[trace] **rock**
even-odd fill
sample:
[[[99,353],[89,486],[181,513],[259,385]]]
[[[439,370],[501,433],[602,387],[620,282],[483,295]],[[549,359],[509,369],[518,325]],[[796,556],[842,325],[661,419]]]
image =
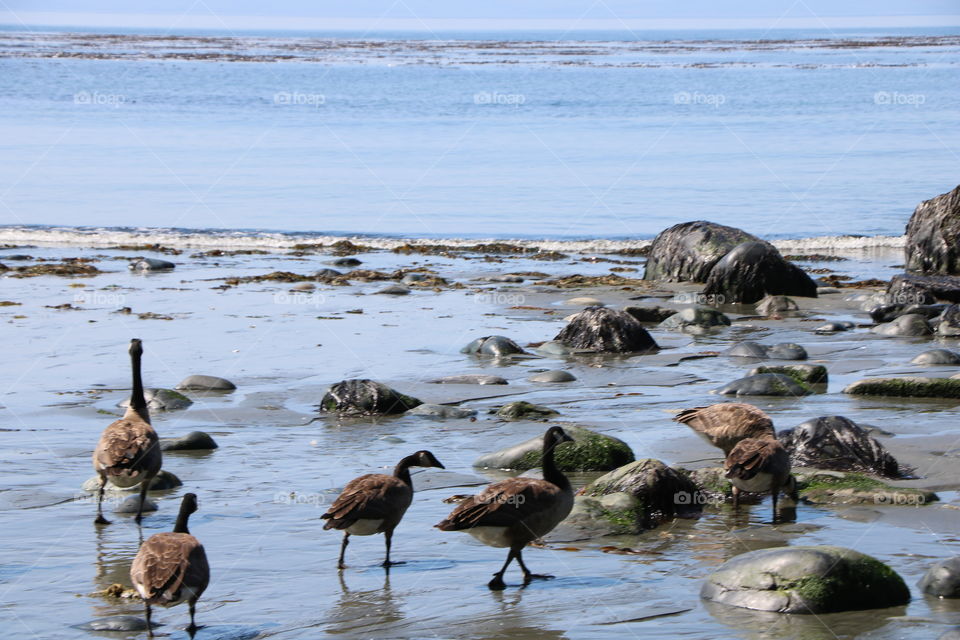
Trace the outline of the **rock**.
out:
[[[871,473],[887,477],[899,477],[901,473],[898,463],[877,440],[869,436],[866,430],[847,418],[840,416],[823,416],[803,422],[793,429],[781,431],[777,436],[790,455],[793,466]]]
[[[626,306],[623,310],[631,315],[640,322],[653,323],[659,323],[676,314],[676,309],[660,307],[652,307]]]
[[[151,480],[148,491],[164,491],[176,488],[182,486],[182,481],[174,474],[166,470],[162,470]],[[92,476],[85,481],[81,487],[83,491],[90,492],[98,492],[99,480],[98,476]],[[107,492],[130,492],[139,491],[139,485],[134,485],[130,487],[118,487],[109,482],[104,490]]]
[[[787,375],[776,373],[766,373],[755,375],[751,375],[731,382],[716,391],[717,394],[724,395],[747,396],[785,396],[798,397],[812,394],[813,392],[810,388]]]
[[[559,414],[559,412],[544,406],[537,405],[522,401],[513,401],[502,406],[495,412],[499,417],[506,420],[544,420],[548,418]]]
[[[193,404],[193,401],[175,390],[150,388],[144,390],[144,396],[147,402],[148,409],[151,411],[171,411],[183,409]],[[129,405],[129,397],[117,404],[118,407],[126,409]]]
[[[399,284],[394,284],[386,287],[375,292],[377,294],[401,296],[410,294],[411,290],[407,287]]]
[[[737,245],[747,241],[759,241],[756,237],[739,229],[704,221],[695,221],[675,225],[658,234],[651,245],[645,268],[644,279],[665,282],[705,282],[713,266]]]
[[[906,239],[905,252],[907,269],[923,273],[960,274],[960,185],[953,190],[920,203],[914,211],[906,228]]]
[[[953,337],[960,336],[960,305],[953,304],[947,307],[942,313],[936,327],[936,334],[940,336]]]
[[[679,515],[683,517],[697,514],[703,509],[697,500],[683,498],[696,495],[697,488],[687,477],[658,460],[652,459],[642,459],[620,467],[591,482],[583,489],[582,494],[589,497],[602,497],[610,494],[625,493],[637,500],[636,505],[627,521],[637,531],[655,527],[664,521]]]
[[[470,343],[461,350],[461,353],[492,356],[499,357],[514,354],[521,354],[525,351],[512,340],[503,336],[496,335],[479,338]]]
[[[643,506],[639,499],[626,492],[617,492],[598,497],[575,495],[573,510],[558,528],[575,530],[574,539],[592,538],[607,535],[623,535],[641,533],[645,528],[642,524]]]
[[[559,468],[564,471],[609,471],[634,461],[634,455],[629,446],[621,440],[578,426],[564,426],[565,430],[575,441],[563,443],[554,448],[555,460]],[[473,467],[482,468],[521,470],[540,468],[543,442],[543,436],[539,435],[526,441],[480,457],[473,463]]]
[[[601,307],[606,305],[599,299],[592,297],[576,297],[566,301],[566,305],[590,307],[592,306]]]
[[[745,357],[763,359],[767,359],[768,350],[767,346],[751,341],[744,341],[731,347],[724,352],[724,355],[732,357]]]
[[[769,316],[778,313],[798,310],[799,308],[795,301],[785,296],[779,295],[768,295],[761,300],[756,305],[756,310],[759,315]]]
[[[416,415],[437,418],[448,419],[446,418],[458,419],[469,418],[477,415],[477,411],[473,409],[468,409],[454,406],[431,404],[422,404],[406,412],[409,415]]]
[[[228,391],[236,389],[236,385],[228,380],[214,376],[200,375],[190,375],[179,383],[175,388],[181,390],[212,391]]]
[[[826,384],[828,381],[828,372],[826,367],[822,365],[802,364],[796,364],[792,365],[766,366],[757,367],[750,371],[749,376],[768,373],[775,373],[789,376],[798,382],[809,385],[812,384]]]
[[[960,555],[937,563],[930,567],[918,584],[922,591],[929,595],[944,598],[960,598]]]
[[[801,614],[815,614],[866,609],[876,609],[905,605],[910,599],[909,590],[901,577],[879,560],[853,550],[830,546],[787,547],[750,551],[728,560],[709,576],[701,590],[701,598],[723,604],[757,610]]]
[[[726,303],[754,303],[769,295],[789,295],[807,297],[817,297],[817,284],[798,266],[785,260],[771,244],[761,241],[743,242],[729,252],[711,269],[703,294]]]
[[[812,470],[795,470],[794,474],[800,495],[807,501],[814,504],[889,506],[909,506],[916,507],[934,503],[940,498],[933,492],[911,488],[891,486],[878,480],[874,477],[858,473],[846,473],[834,471]]]
[[[333,384],[323,397],[320,406],[323,411],[337,413],[343,415],[385,415],[402,413],[423,403],[420,400],[400,393],[381,383],[366,379],[350,379]]]
[[[363,264],[361,260],[355,258],[349,257],[344,257],[336,259],[326,262],[332,266],[347,267],[355,267]]]
[[[560,370],[552,370],[534,374],[527,378],[528,381],[540,383],[562,383],[575,381],[577,378],[572,374],[566,371]]]
[[[317,287],[311,283],[307,282],[302,282],[292,286],[290,290],[295,292],[300,291],[313,292]]]
[[[524,277],[512,275],[502,274],[486,277],[487,282],[504,283],[520,283],[524,282]]]
[[[210,450],[218,448],[217,444],[209,434],[199,431],[193,431],[179,438],[160,438],[161,451]]]
[[[720,328],[731,325],[730,319],[720,311],[706,307],[688,307],[669,317],[660,323],[659,327],[664,329],[675,330],[694,335],[701,335]]]
[[[499,376],[471,374],[450,376],[429,380],[428,383],[433,384],[462,384],[485,385],[504,385],[509,384],[507,380]]]
[[[659,348],[642,324],[631,315],[623,311],[600,307],[589,307],[578,313],[553,339],[571,348],[600,352],[617,353],[648,352]]]
[[[562,357],[572,355],[578,352],[576,349],[571,348],[556,341],[546,341],[534,349],[542,355],[554,357]]]
[[[314,272],[313,276],[320,279],[325,279],[338,277],[344,274],[340,271],[328,268],[324,268]]]
[[[940,635],[937,640],[960,640],[960,628],[956,628],[947,631]]]
[[[174,263],[164,260],[152,258],[141,258],[129,264],[128,267],[131,270],[146,272],[159,271],[165,271],[174,269],[176,265]]]
[[[805,349],[801,346],[794,343],[778,343],[768,347],[767,353],[767,357],[771,359],[788,360],[804,360],[808,359],[808,355]]]
[[[116,615],[97,619],[80,625],[74,625],[76,629],[88,631],[127,632],[135,632],[144,631],[148,628],[145,619],[136,616],[128,615]],[[160,625],[154,624],[154,628]]]
[[[855,325],[852,322],[845,321],[841,322],[830,322],[820,326],[815,329],[815,333],[832,333],[846,331],[853,329]]]
[[[941,275],[924,275],[909,273],[894,275],[887,288],[885,296],[886,303],[910,305],[916,304],[929,305],[941,300],[953,303],[960,303],[960,277]]]
[[[721,504],[732,499],[733,484],[725,477],[726,470],[722,467],[705,467],[687,472],[681,468],[677,471],[684,472],[697,488],[696,498],[702,504]],[[742,503],[746,497],[749,502],[757,494],[752,494],[741,492],[740,497]]]
[[[909,377],[892,377],[888,378],[869,378],[852,383],[844,389],[843,393],[858,395],[895,397],[952,398],[960,398],[960,380],[951,378]]]
[[[118,505],[114,509],[114,513],[121,514],[130,514],[134,515],[138,512],[140,504],[140,497],[138,493],[127,497]],[[157,502],[145,497],[143,504],[142,512],[152,512],[158,510]]]
[[[924,352],[918,355],[911,360],[911,364],[930,365],[956,365],[960,364],[960,354],[946,349],[932,349]]]
[[[906,315],[901,315],[891,322],[877,325],[870,329],[872,332],[880,335],[899,337],[914,337],[931,335],[933,332],[926,317],[919,314],[908,314]]]

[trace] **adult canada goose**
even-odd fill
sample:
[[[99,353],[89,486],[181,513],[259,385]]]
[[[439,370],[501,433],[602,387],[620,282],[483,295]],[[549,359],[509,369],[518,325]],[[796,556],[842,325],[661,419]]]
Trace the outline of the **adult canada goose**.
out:
[[[209,584],[209,566],[203,545],[188,531],[188,520],[190,515],[197,510],[197,496],[188,492],[183,498],[173,532],[164,532],[153,535],[142,544],[132,564],[130,572],[132,583],[144,601],[148,631],[148,637],[153,637],[151,622],[151,604],[169,607],[188,600],[190,613],[190,625],[186,630],[192,635],[197,629],[195,622],[195,604]]]
[[[444,531],[464,531],[486,545],[510,549],[505,563],[488,584],[490,589],[501,590],[505,588],[503,576],[512,560],[516,557],[524,576],[524,585],[536,578],[549,578],[553,576],[532,574],[523,562],[522,551],[527,544],[547,534],[569,514],[573,505],[573,493],[568,478],[555,466],[554,449],[560,443],[574,441],[559,427],[552,427],[544,434],[542,460],[543,479],[520,477],[510,478],[490,485],[479,494],[469,498],[456,507],[444,520],[435,526]]]
[[[741,403],[721,403],[703,407],[698,407],[684,410],[675,415],[674,420],[687,425],[712,445],[723,450],[725,457],[743,438],[775,437],[773,423],[769,416],[761,410],[749,404]]]
[[[773,520],[776,521],[778,498],[781,488],[795,504],[798,500],[796,481],[792,475],[789,455],[786,450],[774,437],[747,438],[740,441],[730,452],[725,461],[725,477],[729,479],[733,485],[733,498],[735,508],[739,507],[739,491],[759,493],[768,491],[772,494],[773,510]]]
[[[339,570],[345,568],[344,557],[350,535],[366,536],[381,533],[385,535],[386,556],[382,566],[387,567],[399,563],[390,561],[390,553],[393,532],[412,502],[413,490],[409,468],[413,466],[445,468],[430,451],[422,450],[403,458],[396,466],[393,475],[379,474],[367,474],[350,481],[326,513],[321,518],[327,520],[324,529],[335,529],[344,531],[338,563]]]
[[[137,524],[141,522],[143,506],[150,481],[161,470],[162,456],[157,434],[151,425],[141,377],[141,361],[143,350],[141,340],[132,339],[129,350],[132,370],[132,391],[129,404],[123,417],[109,425],[103,432],[93,453],[93,466],[99,477],[96,524],[110,524],[102,515],[102,500],[107,481],[122,489],[140,485],[140,502],[136,518]]]

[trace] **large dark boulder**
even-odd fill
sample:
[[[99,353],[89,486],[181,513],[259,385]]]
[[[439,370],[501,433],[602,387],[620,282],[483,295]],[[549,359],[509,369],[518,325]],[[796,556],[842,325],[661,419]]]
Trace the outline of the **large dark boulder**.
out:
[[[743,242],[733,249],[714,265],[707,279],[703,294],[726,303],[754,303],[769,295],[788,295],[806,297],[817,297],[817,285],[802,269],[783,258],[777,249],[768,243],[760,241]]]
[[[960,185],[953,190],[921,203],[915,210],[906,228],[906,266],[908,270],[924,273],[960,274]]]
[[[321,400],[321,409],[328,412],[344,415],[384,415],[402,413],[423,404],[420,400],[400,393],[381,383],[367,379],[349,379],[337,383],[331,386]]]
[[[781,431],[777,437],[787,450],[794,466],[845,471],[865,472],[887,477],[897,477],[901,475],[898,462],[880,443],[854,422],[842,416],[825,416],[806,421],[793,429]]]
[[[945,275],[924,275],[908,273],[895,275],[891,280],[886,291],[886,300],[888,304],[897,305],[930,305],[939,300],[955,303],[960,303],[960,277]]]
[[[704,221],[695,221],[675,225],[661,232],[652,243],[645,267],[644,279],[667,282],[705,282],[713,266],[731,250],[739,244],[749,241],[760,241],[754,236],[739,229]]]
[[[598,352],[624,353],[652,351],[660,348],[640,322],[628,312],[602,307],[589,307],[575,315],[554,339],[567,347]]]

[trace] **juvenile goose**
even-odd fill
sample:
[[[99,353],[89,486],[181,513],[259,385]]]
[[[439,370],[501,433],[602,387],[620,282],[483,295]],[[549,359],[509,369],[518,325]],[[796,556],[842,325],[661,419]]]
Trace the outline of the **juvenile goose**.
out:
[[[97,499],[97,524],[109,524],[102,514],[102,500],[107,481],[118,487],[125,488],[140,485],[140,503],[136,518],[137,525],[141,522],[143,505],[150,480],[161,470],[162,456],[157,434],[151,425],[141,377],[141,359],[143,351],[141,340],[133,339],[130,344],[129,353],[131,358],[132,378],[132,391],[129,405],[123,417],[109,425],[103,432],[93,453],[93,466],[99,477],[99,487]]]
[[[142,544],[131,566],[130,574],[133,585],[144,601],[148,631],[148,637],[153,637],[151,623],[151,604],[169,607],[188,600],[190,613],[190,626],[186,629],[192,635],[197,629],[195,622],[195,604],[209,584],[209,566],[203,545],[188,531],[188,517],[197,510],[197,496],[188,492],[183,499],[173,532],[164,532],[153,535]]]
[[[758,493],[768,491],[772,494],[773,510],[773,520],[776,521],[778,498],[781,488],[795,504],[798,500],[796,481],[792,475],[789,455],[784,447],[773,437],[766,438],[747,438],[740,441],[730,452],[725,461],[725,477],[729,479],[733,485],[733,496],[735,509],[739,507],[739,495],[741,491]]]
[[[553,576],[532,574],[523,562],[522,551],[527,544],[547,534],[569,514],[573,505],[573,493],[568,478],[555,466],[554,449],[560,443],[574,441],[559,427],[550,427],[544,436],[542,459],[543,479],[521,477],[511,478],[490,485],[479,494],[469,498],[456,507],[445,520],[434,526],[444,531],[464,531],[488,546],[510,549],[505,563],[488,584],[489,589],[500,590],[505,588],[503,576],[512,560],[516,557],[524,576],[524,585],[537,578],[549,578]]]
[[[703,407],[698,407],[684,410],[675,415],[674,420],[687,425],[710,444],[723,450],[725,457],[743,438],[775,437],[773,423],[769,416],[761,410],[751,405],[743,403],[721,403]]]
[[[393,532],[412,502],[413,490],[409,468],[413,466],[445,468],[430,451],[422,450],[402,459],[395,468],[393,475],[377,474],[367,474],[350,481],[327,512],[320,518],[328,520],[323,529],[335,529],[344,531],[338,563],[339,570],[345,568],[344,557],[350,535],[370,535],[381,533],[385,534],[386,556],[382,566],[389,567],[394,564],[402,564],[389,560]]]

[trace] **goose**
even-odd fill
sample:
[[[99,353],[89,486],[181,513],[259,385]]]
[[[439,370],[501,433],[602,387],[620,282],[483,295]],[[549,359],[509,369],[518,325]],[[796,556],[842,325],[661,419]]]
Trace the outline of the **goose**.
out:
[[[749,404],[741,403],[720,403],[704,407],[686,409],[675,415],[674,420],[687,425],[710,444],[723,450],[725,457],[743,438],[775,437],[773,422],[765,412]]]
[[[136,517],[137,525],[141,523],[143,506],[150,481],[161,470],[162,456],[157,434],[151,425],[149,413],[144,395],[141,373],[142,343],[140,339],[132,339],[129,348],[132,372],[132,391],[130,401],[123,417],[109,425],[103,432],[93,453],[93,466],[99,477],[99,486],[97,498],[97,524],[109,524],[102,514],[102,501],[107,481],[118,487],[127,488],[140,484],[140,502]]]
[[[345,569],[344,558],[350,535],[366,536],[381,533],[385,534],[386,557],[381,566],[386,568],[402,562],[391,562],[390,555],[393,532],[403,517],[413,499],[413,489],[409,468],[413,466],[445,468],[430,451],[422,450],[403,458],[396,466],[393,475],[379,474],[369,474],[358,477],[349,482],[325,514],[320,517],[325,520],[324,530],[335,529],[344,531],[338,563],[338,569]]]
[[[782,489],[795,504],[798,500],[796,480],[791,473],[791,466],[788,452],[775,438],[744,438],[729,453],[724,463],[725,475],[733,485],[734,508],[739,508],[739,495],[740,491],[757,493],[769,491],[772,497],[773,507],[773,518],[776,522],[778,497]]]
[[[527,544],[547,534],[570,513],[574,500],[570,482],[556,466],[554,459],[554,450],[557,444],[574,441],[562,428],[554,426],[547,430],[543,438],[542,461],[543,479],[520,477],[510,478],[490,485],[479,494],[469,498],[456,507],[446,518],[435,526],[443,531],[464,531],[489,547],[510,548],[505,563],[488,584],[491,590],[505,589],[503,576],[514,557],[518,561],[524,576],[524,585],[535,579],[549,579],[553,576],[532,574],[522,559],[522,551]]]
[[[134,587],[144,601],[148,633],[148,637],[153,637],[151,622],[151,604],[167,607],[177,605],[185,600],[189,602],[190,624],[187,630],[192,636],[197,630],[195,623],[195,604],[209,584],[210,571],[204,548],[197,538],[189,534],[188,519],[198,508],[197,496],[191,492],[184,495],[173,532],[164,532],[153,535],[142,544],[131,566],[130,575]]]

